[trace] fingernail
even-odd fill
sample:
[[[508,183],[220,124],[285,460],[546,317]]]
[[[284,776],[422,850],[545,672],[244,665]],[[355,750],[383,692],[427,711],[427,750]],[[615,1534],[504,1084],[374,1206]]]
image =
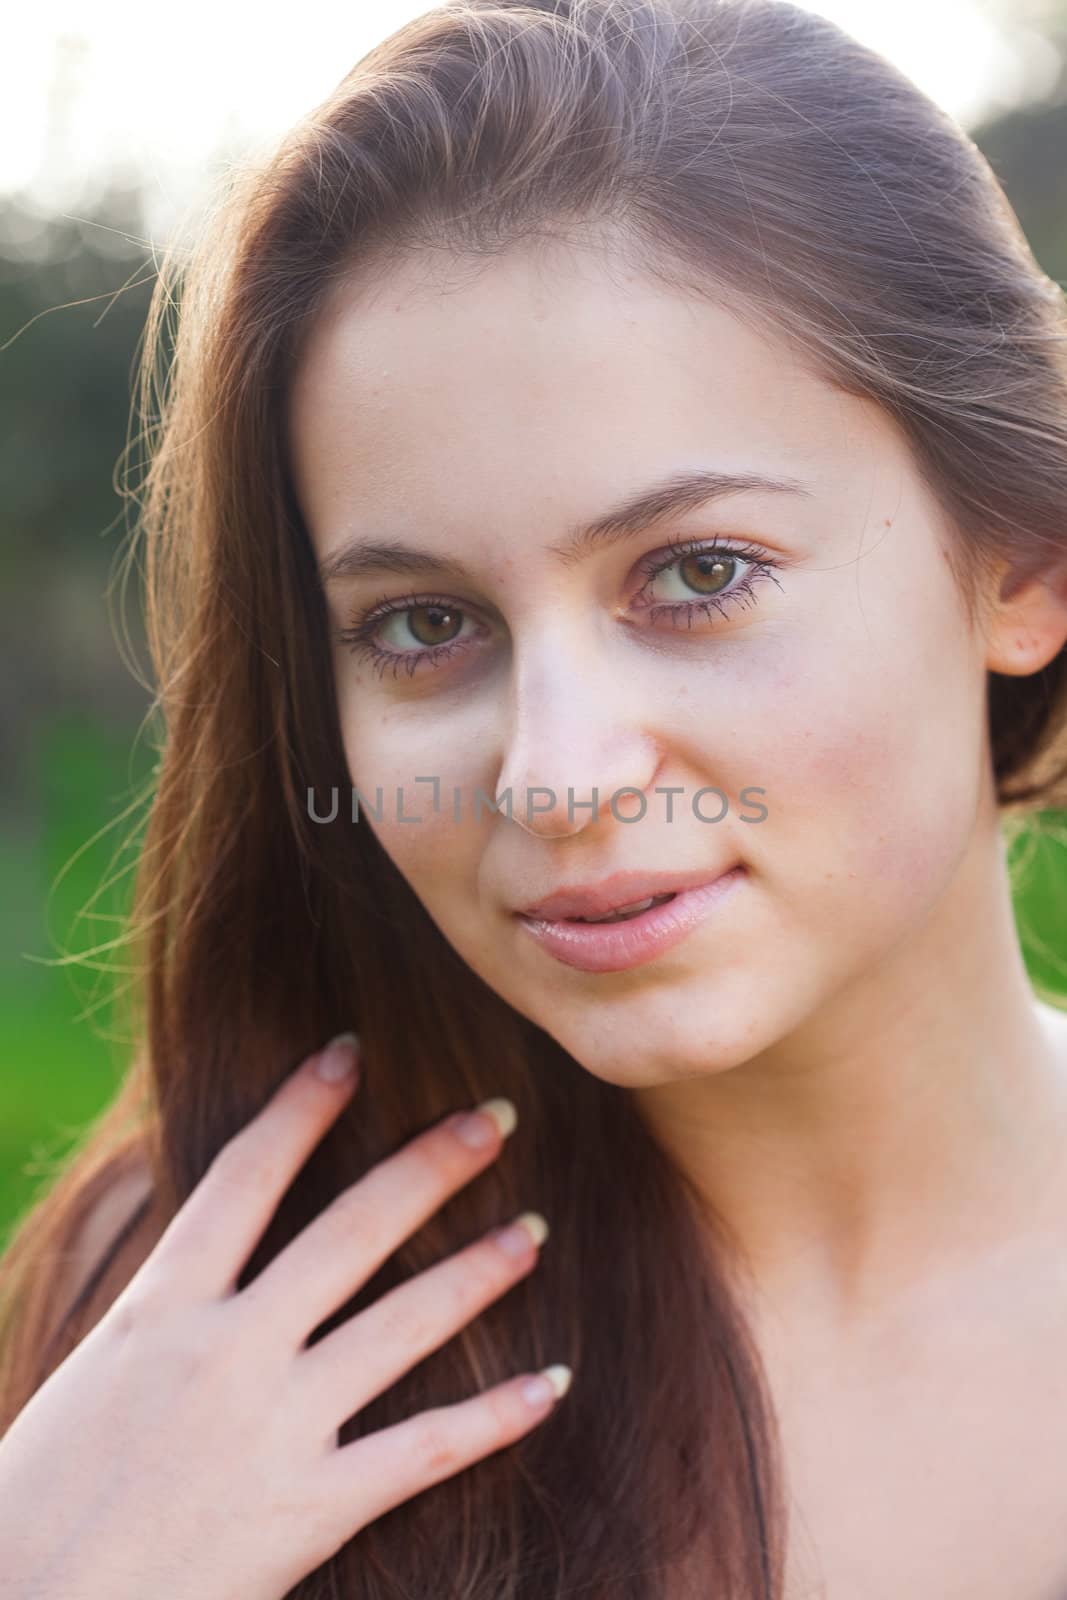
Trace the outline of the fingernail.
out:
[[[572,1370],[564,1364],[555,1364],[544,1369],[537,1375],[525,1381],[521,1390],[523,1397],[531,1407],[539,1407],[551,1401],[562,1397],[570,1387],[572,1376]]]
[[[509,1224],[493,1233],[494,1242],[509,1255],[520,1256],[525,1255],[529,1249],[531,1241],[539,1247],[547,1237],[549,1229],[546,1219],[539,1213],[531,1211],[522,1214]]]
[[[512,1101],[503,1097],[494,1097],[478,1105],[472,1112],[459,1114],[453,1122],[453,1130],[462,1141],[473,1148],[481,1148],[491,1143],[494,1137],[493,1123],[499,1135],[506,1138],[514,1129],[517,1124],[517,1113]]]
[[[352,1032],[345,1032],[334,1037],[325,1045],[320,1053],[316,1066],[317,1075],[326,1082],[339,1082],[354,1074],[357,1067],[359,1043],[358,1036]]]

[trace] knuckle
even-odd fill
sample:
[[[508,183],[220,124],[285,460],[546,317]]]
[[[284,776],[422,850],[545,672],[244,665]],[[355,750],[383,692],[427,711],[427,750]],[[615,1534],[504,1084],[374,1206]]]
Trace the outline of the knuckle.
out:
[[[428,1304],[424,1296],[410,1297],[401,1290],[392,1292],[377,1304],[378,1321],[377,1337],[382,1348],[389,1351],[397,1349],[419,1349],[432,1347],[440,1330],[441,1318],[436,1308]]]
[[[446,1128],[438,1127],[429,1131],[419,1143],[417,1153],[424,1171],[435,1188],[447,1188],[453,1186],[467,1174],[473,1152],[464,1146]]]
[[[176,1318],[161,1326],[161,1332],[165,1338],[167,1361],[172,1372],[186,1380],[196,1377],[213,1364],[216,1348],[204,1321],[193,1318]]]
[[[157,1280],[149,1274],[131,1281],[113,1303],[110,1312],[110,1319],[116,1331],[124,1337],[157,1325],[162,1320],[166,1310],[166,1303],[162,1288]]]
[[[442,1274],[438,1292],[436,1296],[439,1320],[443,1326],[451,1330],[457,1329],[470,1319],[479,1306],[478,1286],[463,1272],[447,1271]]]
[[[138,1297],[127,1292],[121,1295],[114,1301],[106,1318],[107,1325],[120,1340],[125,1341],[139,1333],[145,1324],[143,1312],[143,1304]]]
[[[419,1432],[416,1449],[421,1469],[433,1477],[446,1476],[455,1471],[462,1463],[461,1455],[455,1438],[443,1417],[431,1414],[424,1418]]]
[[[494,1433],[499,1437],[513,1434],[519,1421],[520,1405],[513,1386],[506,1385],[497,1387],[485,1393],[484,1397]]]
[[[338,1247],[347,1248],[354,1239],[365,1249],[373,1253],[382,1245],[386,1223],[380,1207],[359,1183],[347,1189],[330,1204],[320,1219],[332,1238],[336,1233]]]
[[[217,1185],[227,1185],[237,1180],[244,1169],[246,1158],[246,1146],[243,1140],[243,1135],[237,1135],[219,1148],[212,1159],[205,1174],[205,1179]]]
[[[176,1312],[158,1326],[155,1336],[160,1364],[165,1364],[170,1382],[179,1388],[193,1389],[220,1388],[232,1398],[235,1354],[230,1326],[210,1315],[207,1308],[197,1307],[195,1311],[180,1314]]]
[[[444,1333],[460,1328],[506,1287],[511,1280],[508,1260],[491,1245],[476,1244],[463,1252],[459,1258],[444,1265],[423,1283],[404,1286],[388,1294],[377,1305],[377,1336],[384,1348],[432,1349]]]
[[[260,1140],[245,1139],[243,1132],[223,1145],[212,1160],[208,1172],[212,1185],[224,1191],[248,1192],[272,1194],[283,1175],[281,1162],[276,1151],[266,1149]]]
[[[139,1358],[149,1353],[153,1369],[166,1376],[168,1384],[185,1387],[198,1380],[213,1363],[215,1352],[215,1341],[204,1320],[175,1305],[165,1305],[156,1292],[127,1289],[113,1304],[107,1319],[109,1329],[124,1350],[138,1352]]]
[[[484,1240],[473,1246],[467,1251],[463,1271],[456,1286],[456,1293],[460,1308],[478,1306],[495,1297],[511,1280],[517,1264],[513,1258],[507,1256],[492,1241]]]

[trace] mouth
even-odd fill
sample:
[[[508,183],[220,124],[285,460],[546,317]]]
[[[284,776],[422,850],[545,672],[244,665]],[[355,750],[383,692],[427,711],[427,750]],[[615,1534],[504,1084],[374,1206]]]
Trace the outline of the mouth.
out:
[[[542,903],[538,911],[516,913],[520,926],[547,953],[567,965],[590,972],[620,971],[648,963],[680,943],[746,880],[747,868],[741,863],[714,877],[695,882],[691,876],[686,886],[649,894],[640,899],[619,900],[619,889],[613,891],[616,903],[599,909],[574,910],[574,901],[583,897],[576,892],[567,897],[563,892]],[[601,887],[601,900],[609,888]],[[586,900],[596,891],[585,891]]]
[[[595,883],[577,884],[558,889],[533,904],[520,908],[517,914],[541,920],[599,922],[617,916],[640,915],[652,902],[665,903],[681,893],[704,884],[724,874],[705,867],[671,871],[620,870]]]
[[[652,906],[665,904],[677,898],[677,893],[673,891],[649,898],[627,905],[601,916],[576,917],[562,920],[590,924],[601,924],[627,920],[631,920]]]

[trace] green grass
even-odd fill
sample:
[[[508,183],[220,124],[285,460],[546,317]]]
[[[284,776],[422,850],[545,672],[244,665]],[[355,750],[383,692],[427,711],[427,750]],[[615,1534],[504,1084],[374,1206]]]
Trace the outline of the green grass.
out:
[[[107,829],[149,773],[152,753],[142,744],[133,752],[133,735],[60,719],[40,731],[32,778],[42,801],[32,829],[0,835],[0,880],[5,886],[4,922],[0,926],[4,957],[0,976],[0,1164],[0,1249],[15,1219],[44,1187],[72,1144],[113,1095],[128,1056],[116,1037],[105,973],[88,966],[61,964],[62,950],[84,952],[114,937],[129,889],[129,870],[106,893],[96,894],[106,876],[115,874],[115,854],[132,821]],[[1047,812],[1016,902],[1025,958],[1034,981],[1054,993],[1067,994],[1067,844],[1056,835],[1057,828],[1067,834],[1067,816]],[[116,859],[130,864],[135,853],[129,849]]]
[[[106,954],[74,966],[64,961],[64,952],[84,953],[115,936],[128,894],[130,871],[102,892],[105,877],[116,875],[115,854],[133,819],[108,828],[149,773],[152,752],[141,746],[134,752],[132,734],[58,718],[40,729],[26,783],[37,799],[31,825],[12,826],[0,838],[0,879],[5,885],[0,973],[0,1162],[0,1241],[6,1240],[13,1220],[27,1207],[84,1128],[112,1097],[125,1065],[126,1053],[112,1034],[115,1028],[107,973],[98,969]],[[116,858],[129,863],[135,853],[128,849]]]
[[[1067,997],[1067,814],[1060,812],[1039,813],[1024,840],[1009,852],[1009,862],[1025,858],[1025,872],[1015,883],[1016,918],[1028,970],[1034,983],[1060,997]]]

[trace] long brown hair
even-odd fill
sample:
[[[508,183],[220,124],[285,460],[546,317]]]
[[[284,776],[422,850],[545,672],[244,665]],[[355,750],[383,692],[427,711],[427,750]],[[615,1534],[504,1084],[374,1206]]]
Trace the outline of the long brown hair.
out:
[[[536,1205],[553,1226],[539,1269],[344,1427],[341,1442],[551,1360],[571,1363],[576,1378],[565,1404],[529,1436],[378,1519],[291,1592],[302,1599],[448,1595],[470,1600],[630,1600],[664,1595],[688,1552],[700,1551],[703,1595],[780,1600],[786,1535],[773,1410],[728,1267],[727,1239],[618,1087],[601,1081],[480,981],[449,945],[366,826],[312,823],[306,793],[350,783],[340,738],[323,601],[287,461],[286,385],[315,314],[338,279],[425,248],[476,258],[549,228],[611,226],[662,281],[705,291],[788,340],[826,381],[877,402],[896,420],[954,532],[957,576],[969,607],[991,562],[1006,555],[1024,576],[1067,550],[1067,364],[1063,294],[1038,268],[995,177],[969,137],[892,66],[820,17],[772,0],[461,0],[418,16],[372,50],[267,158],[235,172],[189,257],[166,257],[149,313],[138,402],[151,453],[137,530],[160,712],[160,766],[141,851],[128,942],[142,975],[134,1004],[138,1042],[121,1094],[16,1233],[0,1274],[6,1304],[0,1398],[4,1426],[111,1301],[147,1247],[135,1232],[149,1212],[164,1221],[296,1061],[336,1031],[355,1026],[364,1042],[363,1082],[351,1106],[302,1169],[241,1281],[245,1282],[358,1175],[446,1111],[499,1092],[515,1100],[520,1128],[503,1156],[402,1248],[320,1333],[511,1212]],[[1028,678],[988,676],[989,735],[998,799],[1005,810],[1063,803],[1065,655]],[[72,1306],[58,1304],[54,1285],[80,1221],[110,1175],[136,1159],[148,1163],[153,1191]]]

